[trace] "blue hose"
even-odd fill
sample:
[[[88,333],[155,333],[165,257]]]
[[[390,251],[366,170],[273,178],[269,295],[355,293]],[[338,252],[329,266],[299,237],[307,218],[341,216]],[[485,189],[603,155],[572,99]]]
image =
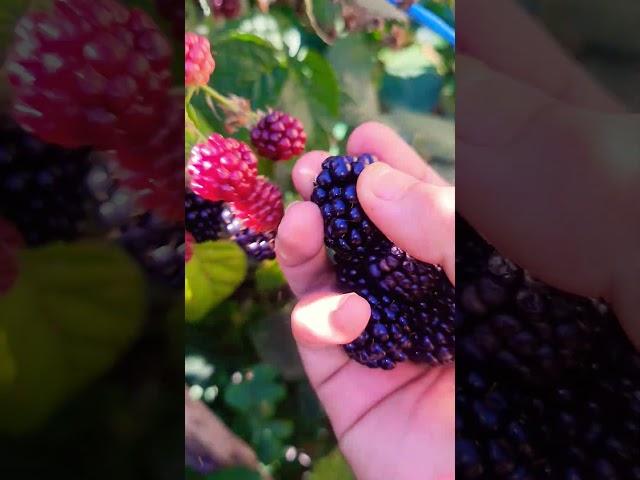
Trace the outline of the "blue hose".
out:
[[[413,21],[432,31],[441,37],[452,46],[455,47],[455,30],[441,18],[418,3],[414,3],[406,12]],[[397,7],[398,1],[396,0],[389,0],[387,1]]]

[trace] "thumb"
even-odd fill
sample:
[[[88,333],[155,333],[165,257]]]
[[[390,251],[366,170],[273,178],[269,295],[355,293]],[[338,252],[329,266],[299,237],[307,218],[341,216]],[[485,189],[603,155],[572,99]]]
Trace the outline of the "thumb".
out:
[[[418,180],[381,162],[372,164],[361,173],[357,186],[358,197],[367,215],[388,238],[412,256],[424,262],[441,265],[452,282],[455,282],[455,195],[454,188],[449,186],[437,186]]]

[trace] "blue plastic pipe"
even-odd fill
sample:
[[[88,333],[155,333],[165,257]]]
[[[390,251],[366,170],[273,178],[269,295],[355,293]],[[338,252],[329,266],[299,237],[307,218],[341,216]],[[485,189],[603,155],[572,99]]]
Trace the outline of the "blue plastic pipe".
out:
[[[455,30],[441,18],[426,8],[419,4],[415,3],[406,12],[413,21],[434,32],[450,44],[455,47]],[[396,7],[398,3],[397,0],[387,0]]]

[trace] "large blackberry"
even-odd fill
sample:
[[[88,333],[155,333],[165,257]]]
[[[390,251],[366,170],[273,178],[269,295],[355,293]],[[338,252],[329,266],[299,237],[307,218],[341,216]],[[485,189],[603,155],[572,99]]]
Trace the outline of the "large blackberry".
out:
[[[185,237],[184,226],[179,223],[169,223],[149,213],[145,213],[135,219],[129,224],[121,228],[120,243],[142,267],[152,279],[174,288],[182,288],[184,284],[184,261]]]
[[[89,149],[70,150],[44,143],[22,129],[9,119],[3,117],[0,121],[0,214],[13,222],[23,236],[27,246],[37,246],[53,241],[71,241],[77,237],[82,225],[88,219],[88,212],[91,202],[91,196],[85,181],[91,166]]]
[[[457,224],[458,310],[456,333],[461,345],[459,349],[456,388],[456,474],[462,479],[640,479],[640,358],[615,319],[598,303],[561,292],[531,279],[528,274],[501,256],[460,218]]]
[[[339,290],[356,292],[368,301],[372,310],[371,317],[365,331],[355,340],[343,347],[349,356],[360,363],[375,368],[391,369],[398,363],[406,360],[433,365],[451,362],[455,354],[455,320],[454,289],[441,268],[418,261],[390,242],[367,217],[358,202],[356,184],[358,177],[365,167],[375,161],[371,155],[330,157],[324,161],[311,198],[320,208],[325,224],[325,244],[334,251]]]
[[[460,222],[460,227],[457,231],[457,266],[459,274],[458,319],[457,329],[461,347],[473,361],[486,361],[494,363],[523,380],[534,382],[547,382],[549,378],[569,374],[576,368],[588,361],[590,351],[598,345],[595,341],[614,320],[608,312],[597,302],[562,292],[534,280],[525,272],[491,248],[486,248],[486,243],[474,232]]]
[[[224,230],[221,215],[224,209],[224,203],[220,201],[214,202],[205,199],[187,190],[185,198],[185,227],[188,232],[192,234],[196,242],[200,243],[219,239]]]

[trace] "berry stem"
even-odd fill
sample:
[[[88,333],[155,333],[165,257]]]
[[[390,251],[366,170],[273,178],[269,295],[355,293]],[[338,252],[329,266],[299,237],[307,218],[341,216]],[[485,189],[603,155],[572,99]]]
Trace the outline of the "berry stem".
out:
[[[234,106],[232,101],[227,97],[217,91],[211,87],[207,85],[203,85],[203,86],[198,87],[203,91],[226,109],[233,110]]]
[[[196,89],[193,87],[188,87],[187,89],[187,93],[185,97],[185,107],[190,103],[192,98],[195,93]]]

